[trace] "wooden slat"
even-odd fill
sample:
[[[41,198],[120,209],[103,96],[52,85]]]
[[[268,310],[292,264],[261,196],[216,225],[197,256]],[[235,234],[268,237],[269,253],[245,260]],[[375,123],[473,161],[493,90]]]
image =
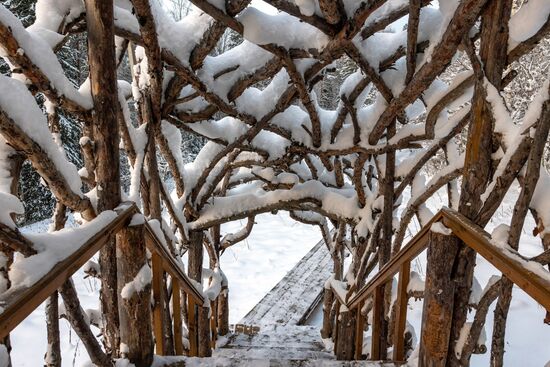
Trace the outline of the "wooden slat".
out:
[[[161,355],[165,354],[164,346],[163,309],[164,304],[163,289],[163,275],[162,258],[156,253],[152,253],[152,269],[153,277],[152,281],[153,303],[153,329],[155,340],[156,354]]]
[[[369,282],[358,291],[356,295],[351,298],[348,303],[348,308],[352,309],[357,307],[360,301],[363,301],[370,296],[377,287],[386,283],[389,278],[394,276],[405,262],[409,261],[420,254],[426,247],[428,242],[428,234],[433,223],[439,221],[442,217],[442,212],[440,211],[414,236],[412,240],[385,265],[380,270]]]
[[[405,361],[404,340],[404,333],[406,325],[407,311],[408,300],[407,289],[410,278],[410,261],[406,261],[402,266],[400,270],[399,276],[396,308],[396,313],[395,328],[393,336],[394,337],[393,346],[394,344],[393,353],[393,361]]]
[[[172,299],[173,321],[175,355],[183,355],[182,325],[181,300],[181,292],[178,279],[172,278]]]
[[[135,205],[122,205],[123,208],[115,219],[93,236],[77,250],[63,260],[57,263],[46,275],[31,286],[27,287],[14,287],[3,293],[0,297],[0,306],[4,309],[0,314],[0,339],[2,339],[31,313],[92,257],[96,253],[105,245],[112,236],[122,228],[127,225],[132,216],[138,211]]]
[[[459,213],[445,207],[442,211],[444,214],[444,219],[443,223],[452,230],[455,235],[493,265],[515,284],[522,289],[535,300],[550,312],[550,282],[548,278],[541,277],[540,275],[524,267],[525,263],[519,258],[513,255],[512,249],[508,255],[506,250],[492,243],[488,233]]]
[[[146,243],[148,248],[152,253],[156,253],[162,258],[164,269],[175,279],[179,280],[181,289],[189,296],[194,298],[196,304],[204,304],[204,298],[200,292],[189,278],[180,264],[176,260],[169,251],[157,237],[154,231],[147,222],[145,225],[146,233]]]
[[[384,288],[381,286],[377,286],[375,290],[374,294],[372,316],[372,326],[371,349],[371,353],[370,360],[380,360],[381,352],[381,343],[380,337],[381,333],[382,321],[380,317],[383,315],[384,299]]]
[[[364,318],[361,313],[361,309],[364,303],[365,302],[361,302],[357,308],[356,315],[356,323],[355,346],[355,359],[358,360],[362,359],[363,336],[364,328]]]

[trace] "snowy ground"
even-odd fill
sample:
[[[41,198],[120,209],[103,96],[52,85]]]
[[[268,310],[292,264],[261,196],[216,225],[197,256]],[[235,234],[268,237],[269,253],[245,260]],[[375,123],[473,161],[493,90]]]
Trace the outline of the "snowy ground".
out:
[[[319,229],[309,226],[299,224],[290,219],[286,213],[282,212],[276,215],[265,214],[256,218],[257,223],[250,237],[245,241],[227,250],[222,259],[222,267],[229,279],[230,295],[230,323],[236,323],[316,244],[320,237]],[[508,320],[508,328],[505,359],[505,366],[544,366],[550,359],[550,349],[548,345],[550,326],[543,324],[544,310],[534,302],[522,291],[516,287]],[[13,355],[14,366],[41,366],[46,349],[44,309],[42,305],[12,333]],[[75,334],[70,331],[66,320],[61,320],[62,350],[65,366],[79,366],[87,360],[87,354]],[[85,280],[79,272],[74,280],[85,308],[97,308],[97,292],[100,285],[95,281]],[[527,256],[535,255],[541,251],[540,239],[532,237],[530,231],[535,226],[531,217],[527,221],[521,243],[520,251]],[[483,288],[491,276],[498,273],[492,266],[482,259],[477,259],[476,276]],[[487,227],[489,231],[500,223],[508,223],[514,202],[510,197],[499,210],[495,218]],[[422,306],[422,302],[411,301],[408,319],[419,336]],[[425,258],[423,253],[413,264],[413,269],[423,276],[425,272]],[[471,366],[488,366],[488,354],[473,357]],[[436,195],[429,204],[433,211],[446,201],[445,197]],[[41,223],[25,228],[25,231],[45,231],[48,224]],[[492,311],[490,311],[486,329],[486,336],[490,341],[492,321]],[[223,227],[223,231],[235,231],[245,223],[236,223]],[[319,324],[321,320],[317,316],[309,324]],[[412,223],[411,230],[416,231],[417,224]]]

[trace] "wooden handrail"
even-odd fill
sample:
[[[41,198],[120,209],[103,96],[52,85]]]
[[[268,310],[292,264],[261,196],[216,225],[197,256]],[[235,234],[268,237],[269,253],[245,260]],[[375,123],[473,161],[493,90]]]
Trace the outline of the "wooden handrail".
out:
[[[374,296],[374,305],[376,309],[384,285],[393,278],[396,273],[400,273],[399,281],[397,317],[394,334],[394,350],[393,361],[404,361],[404,347],[402,338],[406,322],[407,287],[410,273],[410,262],[429,246],[429,233],[433,224],[440,221],[458,238],[484,258],[521,289],[550,312],[550,276],[546,277],[535,269],[529,269],[526,265],[530,263],[516,251],[508,247],[502,247],[493,243],[489,233],[455,210],[444,207],[412,238],[410,242],[387,263],[380,270],[374,277],[346,302],[341,298],[331,284],[331,290],[341,304],[352,310],[359,310],[369,297]],[[379,345],[377,344],[379,323],[375,321],[373,325],[373,340],[371,344],[371,359],[377,359],[379,355]],[[363,333],[357,331],[355,346],[355,358],[360,360],[363,337]],[[362,330],[363,315],[357,311],[357,330]],[[547,273],[541,265],[539,270]]]
[[[148,249],[153,253],[157,253],[162,260],[162,264],[165,270],[174,278],[178,280],[183,291],[193,298],[196,303],[203,305],[205,300],[201,292],[196,287],[187,275],[182,267],[170,253],[164,244],[159,240],[154,231],[148,223],[145,223],[146,243]]]
[[[440,221],[468,246],[488,261],[540,304],[550,311],[550,280],[545,278],[523,266],[524,259],[515,251],[500,247],[492,243],[490,234],[453,209],[444,207],[413,237],[413,239],[395,256],[364,286],[345,304],[350,309],[356,308],[360,302],[372,295],[375,289],[385,283],[396,274],[404,263],[410,261],[421,253],[428,246],[428,235],[432,225],[436,222]]]
[[[80,268],[96,254],[109,240],[114,235],[129,224],[133,215],[140,213],[135,204],[122,203],[115,219],[94,235],[75,251],[63,260],[54,265],[46,275],[30,286],[13,287],[0,295],[0,339],[5,337],[21,322],[27,317],[56,290]],[[181,267],[158,238],[148,223],[145,223],[146,242],[150,251],[158,255],[162,262],[163,267],[169,272],[171,276],[180,282],[182,290],[186,292],[196,303],[203,304],[205,299],[202,294],[187,276]]]
[[[22,287],[14,287],[9,289],[0,295],[0,307],[4,308],[0,315],[0,339],[4,337],[29,315],[107,243],[112,236],[123,228],[137,211],[136,205],[127,207],[117,215],[117,217],[100,231],[99,231],[69,256],[55,265],[46,275],[30,286]]]

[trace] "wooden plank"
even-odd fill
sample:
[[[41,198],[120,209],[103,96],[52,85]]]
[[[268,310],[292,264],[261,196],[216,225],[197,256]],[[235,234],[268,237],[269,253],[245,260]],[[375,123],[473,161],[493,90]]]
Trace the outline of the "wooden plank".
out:
[[[189,356],[194,357],[198,356],[198,335],[197,320],[196,303],[192,297],[187,297],[188,301],[188,323],[189,345]]]
[[[550,311],[550,281],[536,273],[526,269],[520,255],[510,249],[510,254],[505,253],[507,250],[493,244],[488,233],[459,213],[450,209],[446,208],[441,211],[444,213],[443,223],[452,230],[455,235],[493,265],[514,283],[522,289],[548,311]]]
[[[163,317],[163,308],[164,304],[163,289],[163,275],[162,258],[156,253],[152,253],[152,269],[153,277],[152,281],[153,301],[153,329],[155,337],[156,354],[161,355],[165,354],[164,348]]]
[[[175,355],[183,355],[182,325],[181,298],[181,292],[178,279],[172,278],[172,299],[173,321]]]
[[[198,290],[194,284],[189,278],[180,264],[176,260],[169,251],[157,237],[154,231],[147,222],[145,223],[146,235],[146,244],[150,251],[157,254],[162,258],[164,269],[174,278],[180,280],[180,289],[193,298],[197,304],[204,304],[204,298],[201,291]]]
[[[354,358],[357,360],[361,360],[362,358],[363,336],[364,330],[364,318],[361,313],[361,309],[364,303],[362,300],[356,310],[356,328],[355,339],[356,337],[355,344],[355,354]]]
[[[398,272],[401,267],[405,262],[409,261],[417,256],[426,248],[428,241],[428,234],[433,223],[439,221],[442,217],[442,212],[440,211],[414,236],[412,240],[395,255],[387,264],[382,267],[378,273],[349,300],[348,305],[349,309],[357,307],[360,301],[363,301],[370,296],[377,287],[385,283]]]
[[[396,309],[396,313],[395,328],[393,336],[394,337],[393,346],[394,344],[393,353],[393,361],[405,361],[404,340],[404,334],[406,325],[408,298],[407,289],[410,278],[410,261],[406,261],[402,266],[399,275]]]
[[[46,275],[31,286],[27,287],[14,287],[3,293],[0,297],[0,307],[4,308],[0,315],[0,339],[2,339],[22,321],[29,315],[54,292],[108,242],[111,237],[128,223],[131,218],[137,211],[136,205],[120,205],[124,208],[119,212],[117,217],[105,227],[93,236],[77,250],[63,260],[57,263]]]
[[[375,290],[374,294],[372,315],[373,313],[372,322],[371,352],[370,360],[380,360],[381,352],[381,343],[380,337],[381,333],[382,321],[380,317],[383,317],[384,288],[382,286],[378,286]]]

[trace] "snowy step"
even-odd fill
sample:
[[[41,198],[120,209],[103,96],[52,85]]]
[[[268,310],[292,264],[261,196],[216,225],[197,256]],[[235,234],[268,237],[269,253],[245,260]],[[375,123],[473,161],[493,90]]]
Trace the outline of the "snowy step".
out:
[[[391,367],[397,366],[393,364],[370,361],[347,361],[325,360],[314,359],[302,360],[289,360],[267,359],[239,358],[237,359],[222,357],[201,358],[177,357],[175,358],[165,358],[166,363],[155,363],[153,367]]]
[[[297,264],[239,323],[246,325],[255,325],[262,326],[278,324],[283,325],[298,325],[305,320],[321,296],[324,283],[331,273],[332,265],[330,254],[323,241],[319,241]]]
[[[325,350],[317,327],[307,326],[287,326],[273,325],[272,327],[264,328],[259,334],[252,336],[241,334],[232,335],[229,339],[228,343],[222,348],[218,348],[215,352],[216,356],[232,358],[272,359],[277,360],[295,360],[318,359],[330,360],[334,358],[333,354]]]

